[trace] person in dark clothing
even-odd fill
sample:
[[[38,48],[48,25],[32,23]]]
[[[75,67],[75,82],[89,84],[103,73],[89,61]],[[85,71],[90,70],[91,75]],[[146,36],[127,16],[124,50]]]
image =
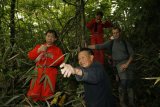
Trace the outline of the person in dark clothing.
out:
[[[78,55],[78,61],[80,66],[78,67],[73,67],[72,65],[63,63],[60,65],[61,71],[64,77],[70,77],[71,75],[75,75],[77,81],[82,81],[84,82],[85,98],[86,106],[89,107],[113,107],[112,95],[111,90],[110,84],[108,76],[105,71],[103,65],[98,62],[97,62],[93,60],[94,58],[93,52],[91,49],[87,48],[82,48],[84,49],[81,49]]]
[[[95,49],[106,49],[111,50],[112,57],[113,63],[113,65],[116,70],[119,77],[119,86],[118,91],[119,89],[119,95],[120,103],[121,107],[135,107],[134,98],[133,85],[133,67],[132,62],[134,53],[133,49],[128,41],[122,39],[121,36],[121,29],[118,27],[114,27],[112,28],[113,40],[106,41],[105,43],[101,44],[93,45],[89,45],[88,48]]]

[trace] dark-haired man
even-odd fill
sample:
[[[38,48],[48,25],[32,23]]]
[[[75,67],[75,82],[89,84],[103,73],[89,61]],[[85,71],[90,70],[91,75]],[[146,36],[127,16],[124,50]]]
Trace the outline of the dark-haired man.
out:
[[[89,30],[91,35],[90,38],[90,43],[91,45],[100,44],[104,42],[104,28],[108,28],[112,27],[112,23],[108,20],[107,20],[104,22],[102,22],[103,12],[99,11],[96,13],[96,17],[87,23],[86,25]],[[94,50],[94,58],[95,60],[101,62],[99,63],[104,64],[104,51],[102,50]]]
[[[108,77],[105,71],[103,66],[100,63],[93,60],[94,58],[93,52],[92,50],[87,48],[82,48],[84,49],[81,49],[78,55],[78,60],[80,67],[74,67],[69,64],[66,64],[64,63],[60,65],[61,69],[61,73],[65,76],[63,77],[70,77],[71,75],[75,75],[77,81],[83,81],[84,83],[85,96],[86,106],[89,107],[114,107],[112,104],[111,106],[112,102],[111,89]]]
[[[32,50],[28,52],[28,56],[30,60],[34,60],[36,62],[36,66],[34,72],[34,76],[31,82],[29,90],[27,94],[27,96],[32,98],[35,101],[46,101],[48,97],[52,96],[54,93],[55,89],[56,79],[58,72],[56,66],[58,66],[62,63],[64,59],[63,54],[60,48],[55,45],[54,43],[57,39],[58,37],[55,31],[53,30],[48,30],[46,33],[45,40],[46,38],[46,43],[43,44],[39,44],[35,46]]]
[[[131,63],[132,63],[134,53],[133,49],[128,41],[122,39],[121,30],[119,27],[113,27],[112,30],[112,34],[114,39],[106,42],[102,44],[92,45],[87,46],[92,49],[107,49],[111,51],[113,63],[114,63],[113,65],[118,74],[119,78],[119,95],[120,103],[121,107],[135,107],[134,99],[133,86],[133,67]]]

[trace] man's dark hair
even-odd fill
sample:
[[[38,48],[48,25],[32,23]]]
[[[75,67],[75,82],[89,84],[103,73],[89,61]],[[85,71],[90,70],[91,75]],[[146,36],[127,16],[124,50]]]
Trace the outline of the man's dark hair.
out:
[[[94,53],[92,49],[88,48],[81,48],[79,52],[85,51],[89,53],[90,55],[94,55]]]
[[[98,16],[99,14],[102,18],[103,16],[103,12],[102,11],[98,11],[96,14]]]
[[[117,26],[113,27],[112,30],[113,30],[117,29],[120,33],[121,32],[121,28]]]
[[[49,30],[44,34],[47,35],[47,33],[51,33],[55,35],[56,38],[58,38],[58,36],[55,30]]]

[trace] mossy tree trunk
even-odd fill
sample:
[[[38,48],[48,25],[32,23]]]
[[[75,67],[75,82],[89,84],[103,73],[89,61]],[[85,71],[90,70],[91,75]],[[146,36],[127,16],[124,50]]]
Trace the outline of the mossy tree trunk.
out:
[[[11,0],[11,4],[10,17],[10,41],[12,47],[15,43],[15,10],[16,0]]]

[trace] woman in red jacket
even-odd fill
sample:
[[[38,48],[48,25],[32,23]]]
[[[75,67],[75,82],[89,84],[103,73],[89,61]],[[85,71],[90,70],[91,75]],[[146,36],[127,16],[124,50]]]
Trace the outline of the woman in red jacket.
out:
[[[103,29],[105,28],[109,28],[112,27],[112,23],[111,22],[107,20],[104,22],[102,22],[103,13],[100,11],[98,13],[97,11],[96,18],[92,19],[91,21],[86,24],[88,25],[86,25],[89,30],[90,30],[91,36],[91,37],[90,41],[91,45],[100,44],[104,42],[104,33]],[[100,62],[100,63],[104,64],[104,54],[103,50],[94,50],[94,58],[95,60]]]
[[[32,98],[35,101],[45,101],[46,99],[54,94],[55,87],[57,74],[58,72],[56,66],[59,66],[64,60],[63,54],[60,48],[55,45],[54,44],[54,43],[57,39],[57,35],[55,31],[53,30],[48,30],[46,33],[46,43],[42,44],[39,44],[35,46],[35,48],[30,51],[29,51],[28,55],[29,59],[33,60],[36,62],[36,66],[34,72],[35,76],[32,78],[29,91],[28,90],[27,96]]]

